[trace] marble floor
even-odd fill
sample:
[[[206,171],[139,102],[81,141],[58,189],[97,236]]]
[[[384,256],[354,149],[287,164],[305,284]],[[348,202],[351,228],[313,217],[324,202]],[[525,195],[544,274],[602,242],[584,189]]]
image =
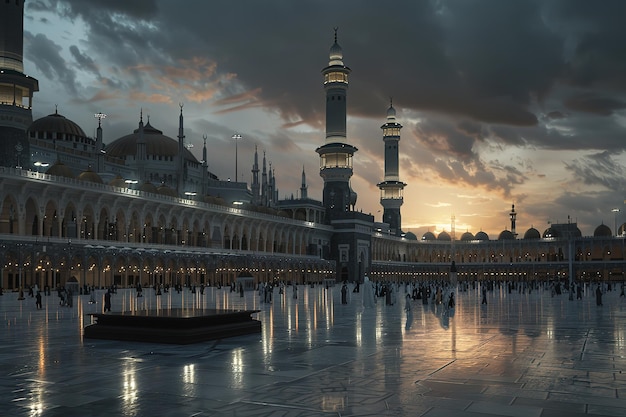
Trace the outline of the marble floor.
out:
[[[36,310],[34,297],[19,302],[15,293],[0,295],[0,416],[475,416],[626,416],[626,299],[616,291],[604,293],[603,306],[596,306],[594,295],[571,301],[567,295],[553,296],[546,290],[523,294],[498,289],[488,293],[488,304],[481,305],[479,288],[456,292],[457,305],[452,315],[442,308],[413,301],[407,314],[403,296],[391,307],[379,301],[375,308],[363,309],[362,292],[352,294],[347,305],[341,304],[340,286],[331,288],[299,286],[296,300],[290,286],[282,296],[275,290],[273,303],[261,303],[257,293],[230,293],[228,289],[207,288],[204,295],[172,292],[158,297],[148,288],[138,300],[133,290],[120,290],[112,296],[113,311],[177,307],[259,309],[255,317],[262,322],[262,333],[188,345],[170,345],[83,339],[83,329],[91,320],[89,313],[102,312],[103,291],[98,291],[95,304],[89,304],[89,296],[75,297],[73,308],[59,306],[57,295],[43,296],[43,309]]]

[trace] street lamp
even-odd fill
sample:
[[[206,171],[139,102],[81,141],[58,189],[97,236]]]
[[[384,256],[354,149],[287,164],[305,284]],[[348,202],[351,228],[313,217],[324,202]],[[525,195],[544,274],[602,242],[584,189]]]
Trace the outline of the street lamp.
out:
[[[243,137],[239,134],[235,133],[232,137],[235,141],[235,182],[238,182],[238,146],[237,144],[238,140],[242,138]]]
[[[617,217],[620,210],[619,208],[614,208],[611,210],[614,214],[614,234],[616,237],[618,233],[617,228]]]

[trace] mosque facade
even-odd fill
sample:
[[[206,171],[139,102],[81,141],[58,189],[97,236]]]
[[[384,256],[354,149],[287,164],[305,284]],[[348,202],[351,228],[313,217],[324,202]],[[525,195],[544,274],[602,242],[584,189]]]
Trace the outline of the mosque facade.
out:
[[[327,66],[321,69],[326,100],[326,137],[316,151],[320,160],[320,176],[324,182],[322,202],[309,197],[305,170],[298,198],[279,200],[275,172],[255,150],[250,183],[220,179],[208,170],[206,138],[200,161],[186,147],[183,105],[180,109],[177,138],[169,137],[139,111],[136,129],[104,146],[100,113],[95,138],[88,137],[81,127],[58,112],[32,121],[33,96],[39,89],[38,81],[23,73],[23,0],[0,3],[0,211],[0,287],[11,290],[32,285],[57,287],[71,282],[81,286],[184,284],[226,284],[245,276],[260,282],[278,279],[300,283],[347,280],[361,282],[366,274],[375,280],[447,279],[451,262],[456,262],[460,279],[529,280],[537,279],[622,280],[624,268],[624,224],[615,235],[606,225],[599,225],[592,237],[583,237],[575,223],[555,224],[542,233],[531,227],[522,235],[517,235],[515,206],[509,214],[511,227],[492,240],[484,233],[427,233],[420,238],[402,231],[401,210],[406,184],[400,180],[399,149],[401,127],[391,103],[381,130],[385,164],[383,180],[377,185],[381,193],[382,221],[355,210],[357,194],[350,185],[357,148],[350,144],[346,129],[349,69],[344,62],[336,31]]]

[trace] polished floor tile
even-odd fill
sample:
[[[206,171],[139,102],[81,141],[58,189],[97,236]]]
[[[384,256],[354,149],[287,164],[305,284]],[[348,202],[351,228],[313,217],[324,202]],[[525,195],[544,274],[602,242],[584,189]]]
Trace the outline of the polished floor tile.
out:
[[[247,292],[243,298],[227,289],[207,288],[204,295],[172,292],[158,296],[148,289],[140,299],[133,290],[120,290],[112,296],[113,311],[149,310],[175,307],[251,309],[261,310],[254,316],[262,322],[262,333],[181,346],[82,338],[84,327],[91,323],[90,313],[101,312],[104,291],[97,291],[96,304],[89,304],[90,295],[75,297],[73,308],[59,306],[57,295],[43,296],[43,309],[37,311],[33,297],[19,302],[15,293],[0,295],[0,415],[23,416],[470,416],[626,416],[626,299],[616,291],[605,293],[603,306],[596,306],[594,297],[570,301],[567,295],[552,296],[549,290],[509,293],[498,287],[488,295],[488,305],[480,305],[481,290],[456,291],[457,306],[454,310],[410,300],[408,313],[402,296],[390,307],[381,298],[373,309],[363,309],[361,293],[353,293],[347,306],[340,303],[340,287],[300,286],[297,300],[289,287],[283,296],[275,289],[273,303],[262,303],[256,292]],[[405,286],[398,286],[398,293],[404,295]]]

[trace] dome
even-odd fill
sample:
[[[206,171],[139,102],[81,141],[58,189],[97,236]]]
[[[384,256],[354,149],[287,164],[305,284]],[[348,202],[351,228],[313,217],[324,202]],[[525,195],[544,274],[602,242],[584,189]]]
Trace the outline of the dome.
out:
[[[618,229],[618,236],[623,236],[625,234],[626,224],[626,223],[623,223]]]
[[[59,134],[65,134],[67,140],[74,140],[75,137],[83,138],[87,137],[83,130],[78,125],[72,121],[59,114],[55,110],[55,113],[36,120],[29,126],[29,135],[32,136],[43,139],[54,139],[50,134],[54,133]],[[63,139],[57,136],[55,139]],[[36,133],[41,133],[41,135],[36,135]]]
[[[485,232],[481,231],[475,235],[475,240],[484,241],[489,241],[489,237]]]
[[[431,241],[437,240],[434,234],[432,232],[428,231],[422,236],[422,240]]]
[[[406,240],[417,240],[417,238],[415,234],[411,232],[407,232],[404,236]]]
[[[77,179],[81,181],[103,184],[103,182],[100,176],[95,172],[89,168],[85,171],[84,171],[80,174],[79,175]]]
[[[437,239],[439,241],[451,241],[451,237],[450,236],[446,231],[442,231],[438,236]]]
[[[524,235],[524,239],[540,239],[541,237],[541,235],[539,231],[533,227],[532,227],[526,231]]]
[[[117,175],[114,179],[109,182],[109,185],[112,186],[122,188],[126,188],[127,185],[126,184],[124,179],[119,175]]]
[[[396,111],[392,104],[390,106],[387,111],[387,117],[388,121],[395,121],[396,117]]]
[[[559,237],[559,234],[557,230],[550,227],[551,228],[546,229],[543,234],[543,238],[554,238]]]
[[[498,238],[498,240],[514,240],[515,238],[515,237],[512,232],[508,230],[505,230],[501,232]]]
[[[162,195],[174,197],[178,197],[177,191],[173,189],[164,184],[161,184],[157,189],[157,193]]]
[[[150,156],[165,157],[173,161],[178,154],[178,141],[162,134],[163,132],[151,126],[149,122],[143,127],[143,137],[146,144],[146,155]],[[106,151],[107,155],[124,159],[128,156],[134,156],[137,152],[137,141],[140,137],[139,128],[134,130],[132,134],[127,135],[116,140],[106,146]],[[200,163],[187,148],[183,148],[183,151],[185,160],[198,164]]]
[[[62,177],[70,178],[74,179],[75,177],[71,169],[60,161],[57,162],[47,169],[46,174],[51,175]]]
[[[607,226],[603,224],[602,224],[596,228],[594,232],[594,237],[611,237],[612,233],[611,229]]]
[[[138,190],[143,192],[158,193],[157,188],[155,185],[148,181],[146,181],[138,187]]]
[[[470,232],[468,231],[464,233],[463,233],[460,239],[462,241],[471,241],[475,239],[474,235]]]
[[[330,65],[332,65],[337,64],[342,65],[343,56],[343,52],[341,47],[340,46],[337,42],[336,35],[335,37],[335,41],[331,47],[329,51],[329,55]],[[338,61],[340,62],[335,62]]]

